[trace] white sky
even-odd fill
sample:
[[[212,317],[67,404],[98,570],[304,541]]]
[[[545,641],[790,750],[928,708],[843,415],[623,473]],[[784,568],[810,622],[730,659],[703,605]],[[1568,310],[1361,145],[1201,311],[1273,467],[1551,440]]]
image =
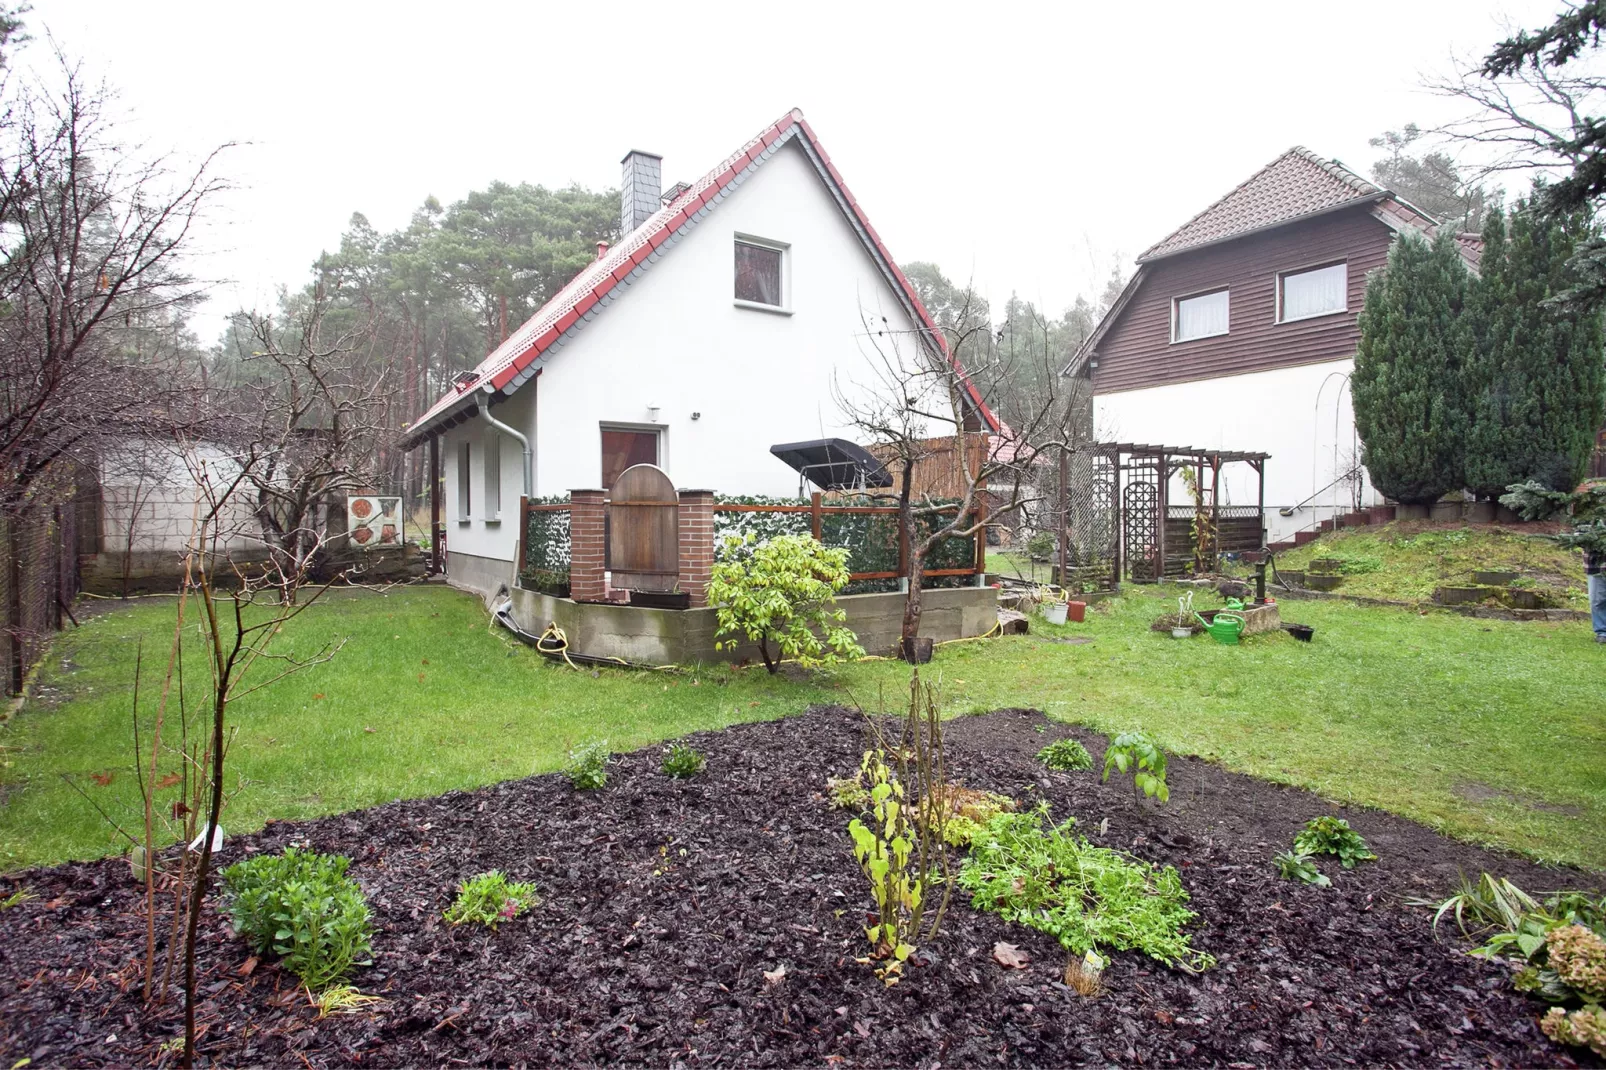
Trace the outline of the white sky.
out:
[[[1057,315],[1080,291],[1096,295],[1117,254],[1125,262],[1296,142],[1364,173],[1375,156],[1366,139],[1414,120],[1423,126],[1452,117],[1453,107],[1417,88],[1422,74],[1446,71],[1451,54],[1482,54],[1509,24],[1547,24],[1559,0],[1386,0],[1237,2],[888,4],[871,1],[702,6],[667,3],[415,3],[35,0],[23,64],[45,62],[44,31],[122,94],[131,141],[193,157],[226,140],[246,143],[225,158],[225,174],[237,183],[205,238],[204,274],[225,280],[196,326],[209,341],[231,307],[266,304],[279,283],[301,284],[319,250],[334,247],[354,210],[385,231],[400,226],[428,193],[447,203],[490,181],[616,186],[621,155],[632,147],[664,154],[666,183],[696,178],[790,107],[801,107],[896,258],[933,260],[960,282],[970,277],[996,303],[1015,291]]]

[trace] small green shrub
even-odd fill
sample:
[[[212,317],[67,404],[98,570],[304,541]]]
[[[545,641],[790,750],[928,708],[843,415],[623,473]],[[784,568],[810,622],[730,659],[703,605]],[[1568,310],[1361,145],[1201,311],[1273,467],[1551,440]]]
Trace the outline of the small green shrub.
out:
[[[868,808],[871,800],[869,790],[864,786],[862,770],[849,777],[827,778],[827,788],[830,793],[833,807],[853,811],[860,811]]]
[[[1041,749],[1037,755],[1037,760],[1050,769],[1064,771],[1090,770],[1093,765],[1093,759],[1083,744],[1076,740],[1067,738],[1056,741]]]
[[[1189,898],[1174,867],[1161,868],[1111,849],[1096,847],[1073,833],[1074,820],[1048,828],[1046,804],[1031,812],[996,815],[975,840],[958,877],[959,886],[972,893],[972,905],[1052,935],[1066,948],[1082,957],[1101,946],[1124,950],[1138,950],[1166,964],[1196,971],[1214,965],[1213,957],[1192,947],[1182,928],[1196,916],[1184,906]]]
[[[592,740],[570,748],[562,772],[577,790],[591,790],[603,788],[607,779],[607,765],[610,755],[607,740]]]
[[[1273,863],[1282,879],[1289,880],[1296,880],[1319,887],[1331,887],[1331,880],[1321,873],[1311,855],[1295,851],[1285,851],[1274,856]]]
[[[228,867],[221,874],[235,933],[245,936],[255,952],[279,954],[288,970],[296,974],[311,991],[321,989],[342,979],[355,966],[371,962],[371,915],[360,886],[345,874],[350,860],[344,856],[326,855],[289,848],[279,855],[258,855]]]
[[[1026,545],[1028,555],[1035,560],[1044,560],[1050,557],[1056,549],[1054,537],[1049,532],[1038,532],[1029,538]]]
[[[943,837],[949,845],[960,848],[969,847],[997,814],[1016,811],[1017,803],[1010,797],[950,783],[943,787],[942,797],[949,813],[943,828]]]
[[[511,921],[539,902],[534,883],[510,881],[499,869],[477,875],[461,884],[455,902],[444,912],[444,920],[453,925],[480,923],[495,930],[502,921]]]
[[[1359,861],[1374,860],[1377,856],[1369,850],[1364,839],[1350,827],[1346,820],[1329,816],[1314,818],[1295,836],[1293,843],[1294,852],[1308,855],[1329,854],[1337,856],[1345,869],[1351,868]]]
[[[1103,780],[1108,780],[1113,769],[1124,774],[1131,770],[1135,788],[1164,804],[1170,796],[1166,780],[1167,759],[1163,749],[1143,732],[1127,732],[1117,736],[1106,750]]]
[[[768,672],[777,673],[783,660],[793,660],[806,669],[864,656],[853,631],[845,626],[846,612],[835,605],[835,597],[849,582],[848,549],[827,547],[809,535],[782,535],[757,544],[745,558],[738,551],[753,539],[726,538],[726,558],[713,565],[707,596],[717,618],[716,649],[735,647],[743,636],[756,644]]]
[[[662,764],[662,772],[673,778],[690,778],[701,774],[706,768],[706,757],[690,746],[676,742],[670,744]]]

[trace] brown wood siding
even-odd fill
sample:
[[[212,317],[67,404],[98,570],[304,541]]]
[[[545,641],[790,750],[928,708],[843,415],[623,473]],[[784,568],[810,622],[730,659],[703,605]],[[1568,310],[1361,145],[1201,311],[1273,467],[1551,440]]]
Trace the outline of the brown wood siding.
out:
[[[1357,317],[1363,303],[1367,273],[1383,265],[1394,232],[1370,214],[1369,205],[1147,264],[1139,287],[1096,348],[1095,395],[1353,357],[1358,337]],[[1277,274],[1341,261],[1347,263],[1348,311],[1284,324],[1275,323]],[[1229,334],[1171,344],[1172,298],[1222,288],[1229,288]]]

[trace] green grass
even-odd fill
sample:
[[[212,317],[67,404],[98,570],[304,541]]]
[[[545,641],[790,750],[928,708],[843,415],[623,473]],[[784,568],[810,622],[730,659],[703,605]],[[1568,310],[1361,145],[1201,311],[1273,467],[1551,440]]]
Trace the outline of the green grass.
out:
[[[1278,555],[1275,561],[1280,568],[1304,570],[1313,558],[1349,558],[1376,571],[1347,573],[1339,593],[1395,600],[1430,601],[1436,586],[1470,584],[1473,570],[1523,572],[1526,586],[1550,589],[1567,608],[1587,609],[1587,595],[1581,555],[1531,533],[1491,525],[1427,526],[1420,522],[1404,522],[1332,532],[1307,545]]]
[[[1227,648],[1202,637],[1181,641],[1146,631],[1148,622],[1176,602],[1157,594],[1132,594],[1094,607],[1086,624],[1055,628],[1034,620],[1034,635],[942,646],[927,676],[939,681],[950,714],[1026,705],[1107,732],[1143,728],[1170,751],[1208,756],[1235,770],[1306,787],[1337,800],[1383,807],[1470,840],[1515,848],[1537,857],[1606,869],[1606,727],[1600,700],[1606,656],[1583,624],[1491,621],[1335,603],[1286,603],[1285,614],[1317,628],[1311,645],[1279,633]],[[866,662],[802,681],[724,667],[681,676],[603,669],[598,676],[552,664],[491,628],[478,600],[445,588],[430,587],[341,597],[312,609],[286,636],[298,652],[349,635],[337,658],[240,702],[230,778],[245,778],[223,824],[230,831],[249,831],[267,818],[305,817],[558,769],[570,743],[599,735],[624,751],[700,729],[784,715],[818,701],[875,700],[879,688],[895,706],[908,670],[894,662]],[[136,639],[144,637],[148,673],[171,632],[171,600],[115,610],[58,640],[41,682],[63,696],[56,706],[35,701],[1,732],[7,800],[0,814],[0,869],[91,856],[119,849],[102,820],[60,777],[68,773],[109,809],[133,802],[128,693]],[[1044,637],[1092,635],[1091,645],[1054,644]],[[104,787],[89,776],[115,774]]]

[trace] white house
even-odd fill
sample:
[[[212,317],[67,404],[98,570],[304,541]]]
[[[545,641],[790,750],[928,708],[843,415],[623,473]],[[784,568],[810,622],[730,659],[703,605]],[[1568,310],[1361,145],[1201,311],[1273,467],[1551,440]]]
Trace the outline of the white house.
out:
[[[952,360],[935,326],[800,112],[793,109],[692,184],[661,190],[661,158],[633,151],[622,159],[622,240],[586,268],[407,430],[407,447],[431,443],[444,473],[443,517],[449,575],[455,583],[485,592],[510,581],[516,556],[520,496],[551,497],[577,489],[605,489],[631,463],[656,462],[680,486],[736,494],[796,494],[799,475],[769,453],[771,445],[832,437],[851,438],[833,390],[858,390],[874,330],[925,346],[934,359]],[[971,386],[972,419],[991,426],[993,418]]]
[[[1296,146],[1144,252],[1129,284],[1065,371],[1092,380],[1095,431],[1102,440],[1269,453],[1265,476],[1265,520],[1269,541],[1279,541],[1360,507],[1381,502],[1362,469],[1348,387],[1368,273],[1384,265],[1394,235],[1405,228],[1431,235],[1437,226],[1425,213],[1340,165]],[[1221,504],[1255,505],[1259,488],[1252,469],[1225,470]],[[1462,254],[1475,267],[1479,245],[1475,236],[1461,235]],[[1185,503],[1178,483],[1169,500]]]

